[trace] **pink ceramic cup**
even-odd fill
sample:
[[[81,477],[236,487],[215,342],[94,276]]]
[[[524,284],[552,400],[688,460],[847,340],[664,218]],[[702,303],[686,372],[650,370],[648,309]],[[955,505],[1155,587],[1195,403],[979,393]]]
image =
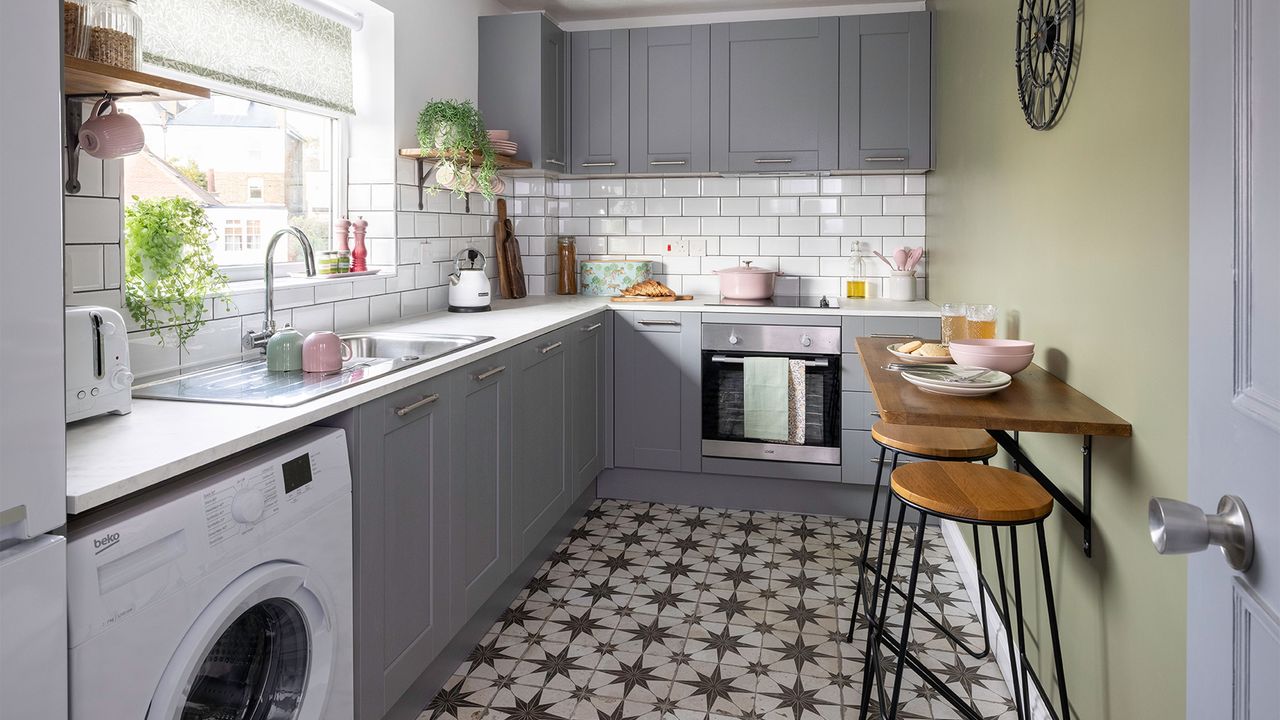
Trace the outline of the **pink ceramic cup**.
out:
[[[314,332],[307,336],[303,343],[303,371],[311,373],[322,373],[335,372],[341,369],[344,361],[348,360],[353,356],[350,347],[341,340],[338,335],[332,332]]]
[[[86,153],[96,158],[109,159],[135,154],[141,151],[145,143],[144,132],[139,122],[132,116],[119,112],[113,98],[104,98],[95,103],[88,119],[84,121],[78,133],[79,145]]]

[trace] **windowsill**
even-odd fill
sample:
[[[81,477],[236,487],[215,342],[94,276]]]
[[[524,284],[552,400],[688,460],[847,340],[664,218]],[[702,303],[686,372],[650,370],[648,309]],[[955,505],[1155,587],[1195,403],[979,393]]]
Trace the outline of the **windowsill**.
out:
[[[340,277],[334,278],[299,278],[287,276],[277,276],[274,281],[274,288],[278,289],[321,286],[355,282],[360,280],[383,279],[397,277],[395,266],[374,266],[379,272],[375,275],[364,275],[347,278]],[[232,295],[265,291],[265,282],[262,278],[253,280],[237,281],[228,283],[226,293]]]

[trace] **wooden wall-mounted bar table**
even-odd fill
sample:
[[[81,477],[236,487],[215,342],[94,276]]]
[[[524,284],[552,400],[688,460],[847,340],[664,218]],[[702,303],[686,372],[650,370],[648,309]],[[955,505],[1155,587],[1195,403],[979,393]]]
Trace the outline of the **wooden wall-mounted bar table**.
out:
[[[1018,468],[1039,482],[1083,527],[1083,550],[1091,556],[1092,525],[1091,520],[1092,440],[1094,436],[1128,437],[1132,435],[1132,425],[1035,364],[1017,374],[1009,387],[991,395],[980,397],[953,397],[924,392],[903,379],[898,372],[883,369],[886,364],[900,361],[888,352],[884,338],[859,337],[856,342],[881,419],[894,424],[986,430],[1013,459]],[[1082,503],[1078,505],[1042,472],[1023,451],[1013,433],[1028,432],[1082,435],[1083,477]]]

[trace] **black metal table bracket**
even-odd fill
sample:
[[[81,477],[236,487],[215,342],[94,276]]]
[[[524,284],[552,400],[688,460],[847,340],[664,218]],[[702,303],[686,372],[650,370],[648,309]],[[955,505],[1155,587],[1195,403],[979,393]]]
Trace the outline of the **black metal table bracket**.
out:
[[[433,162],[427,167],[428,160],[419,156],[416,161],[419,194],[418,201],[418,210],[425,210],[425,196],[428,191],[436,191],[449,189],[439,185],[429,188],[427,186],[428,179],[434,174],[438,164]],[[470,198],[470,192],[464,195],[464,208],[466,213],[471,213]]]
[[[1018,440],[1003,430],[988,429],[988,434],[1011,456],[1017,469],[1033,478],[1081,525],[1083,530],[1082,548],[1087,558],[1092,556],[1092,520],[1091,516],[1092,494],[1092,436],[1085,435],[1081,444],[1083,485],[1082,494],[1082,502],[1079,506],[1069,497],[1042,471],[1036,466],[1021,448]]]

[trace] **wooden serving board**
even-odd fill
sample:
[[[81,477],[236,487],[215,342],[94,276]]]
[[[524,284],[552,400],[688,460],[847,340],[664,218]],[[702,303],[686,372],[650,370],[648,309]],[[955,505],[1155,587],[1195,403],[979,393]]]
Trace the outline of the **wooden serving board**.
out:
[[[611,298],[611,302],[663,302],[686,301],[694,299],[692,295],[678,295],[676,296],[661,296],[657,297],[639,296],[616,296]]]

